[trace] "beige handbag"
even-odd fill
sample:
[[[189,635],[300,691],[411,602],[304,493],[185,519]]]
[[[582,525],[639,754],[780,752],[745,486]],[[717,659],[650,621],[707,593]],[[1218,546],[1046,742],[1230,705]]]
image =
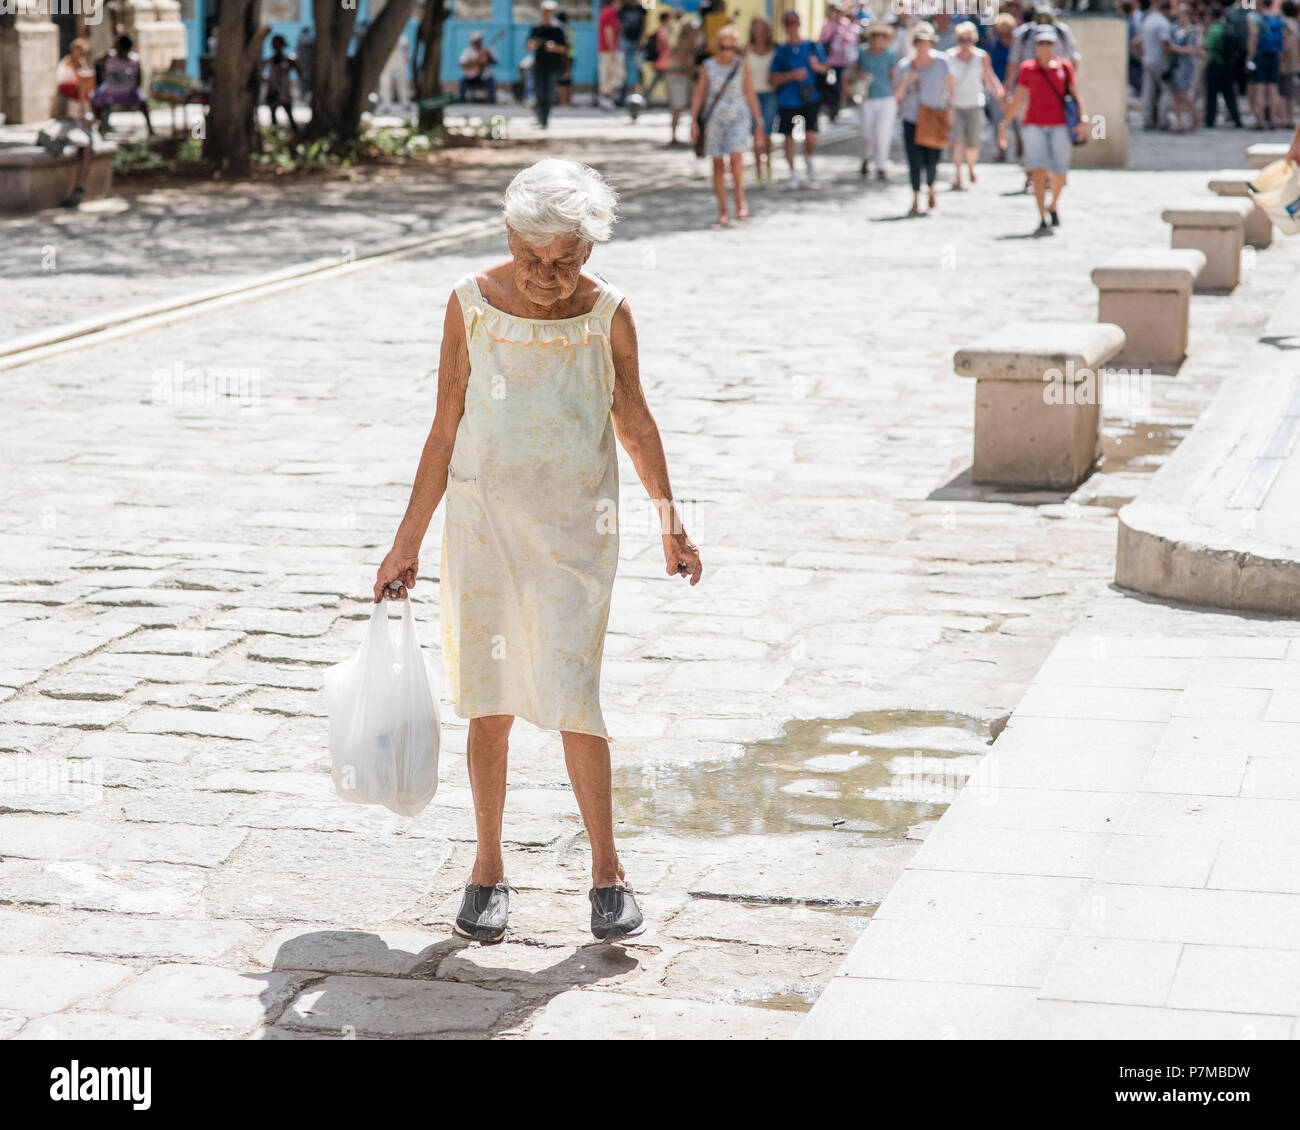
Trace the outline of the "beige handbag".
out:
[[[915,141],[917,145],[929,148],[942,149],[948,144],[950,125],[950,116],[948,110],[919,106],[915,132]]]

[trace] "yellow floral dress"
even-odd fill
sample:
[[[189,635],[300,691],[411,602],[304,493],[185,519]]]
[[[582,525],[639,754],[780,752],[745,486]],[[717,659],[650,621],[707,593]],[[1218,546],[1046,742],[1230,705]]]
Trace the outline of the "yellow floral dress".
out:
[[[455,287],[464,318],[471,367],[464,406],[449,467],[440,584],[443,654],[448,692],[459,716],[515,715],[543,728],[608,737],[599,701],[600,668],[618,552],[618,471],[611,411],[615,378],[609,327],[623,296],[605,281],[590,313],[559,320],[518,318],[487,304],[472,274]]]

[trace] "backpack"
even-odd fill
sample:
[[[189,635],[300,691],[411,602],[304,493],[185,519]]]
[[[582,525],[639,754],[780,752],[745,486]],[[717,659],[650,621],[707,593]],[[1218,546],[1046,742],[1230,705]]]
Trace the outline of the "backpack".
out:
[[[1226,63],[1230,65],[1241,62],[1246,55],[1248,43],[1248,28],[1246,14],[1241,8],[1232,8],[1225,14],[1222,50],[1222,55]]]
[[[619,13],[619,20],[622,38],[628,41],[639,43],[643,35],[646,15],[645,9],[639,4],[623,7]]]
[[[1280,54],[1284,44],[1284,24],[1282,18],[1275,16],[1267,16],[1262,18],[1262,24],[1259,39],[1258,50],[1268,54]]]

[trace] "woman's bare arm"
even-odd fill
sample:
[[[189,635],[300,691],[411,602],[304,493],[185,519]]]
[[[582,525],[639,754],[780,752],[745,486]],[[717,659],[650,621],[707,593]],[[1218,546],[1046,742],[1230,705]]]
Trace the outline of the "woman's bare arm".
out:
[[[379,567],[374,588],[375,603],[384,598],[386,587],[391,583],[406,589],[414,588],[422,542],[433,515],[445,492],[449,464],[464,406],[470,367],[462,310],[454,293],[449,299],[445,317],[438,373],[438,387],[435,417],[423,449],[407,509],[401,521],[391,549]]]
[[[612,415],[616,436],[626,451],[659,516],[667,574],[689,576],[691,585],[697,584],[702,574],[699,552],[688,537],[673,499],[661,437],[645,398],[639,375],[639,362],[635,327],[628,303],[624,301],[615,313],[611,330],[611,345],[615,367],[615,384]],[[687,566],[684,574],[679,568],[680,564]]]

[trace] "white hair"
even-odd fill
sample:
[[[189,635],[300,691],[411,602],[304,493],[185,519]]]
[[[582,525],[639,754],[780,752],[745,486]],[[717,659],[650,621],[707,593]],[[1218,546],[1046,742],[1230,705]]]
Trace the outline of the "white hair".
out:
[[[610,238],[615,220],[617,197],[613,189],[597,171],[588,166],[572,160],[549,158],[537,162],[518,173],[507,188],[502,201],[505,220],[509,228],[530,244],[544,244],[559,236],[574,236],[587,243],[602,242]]]

